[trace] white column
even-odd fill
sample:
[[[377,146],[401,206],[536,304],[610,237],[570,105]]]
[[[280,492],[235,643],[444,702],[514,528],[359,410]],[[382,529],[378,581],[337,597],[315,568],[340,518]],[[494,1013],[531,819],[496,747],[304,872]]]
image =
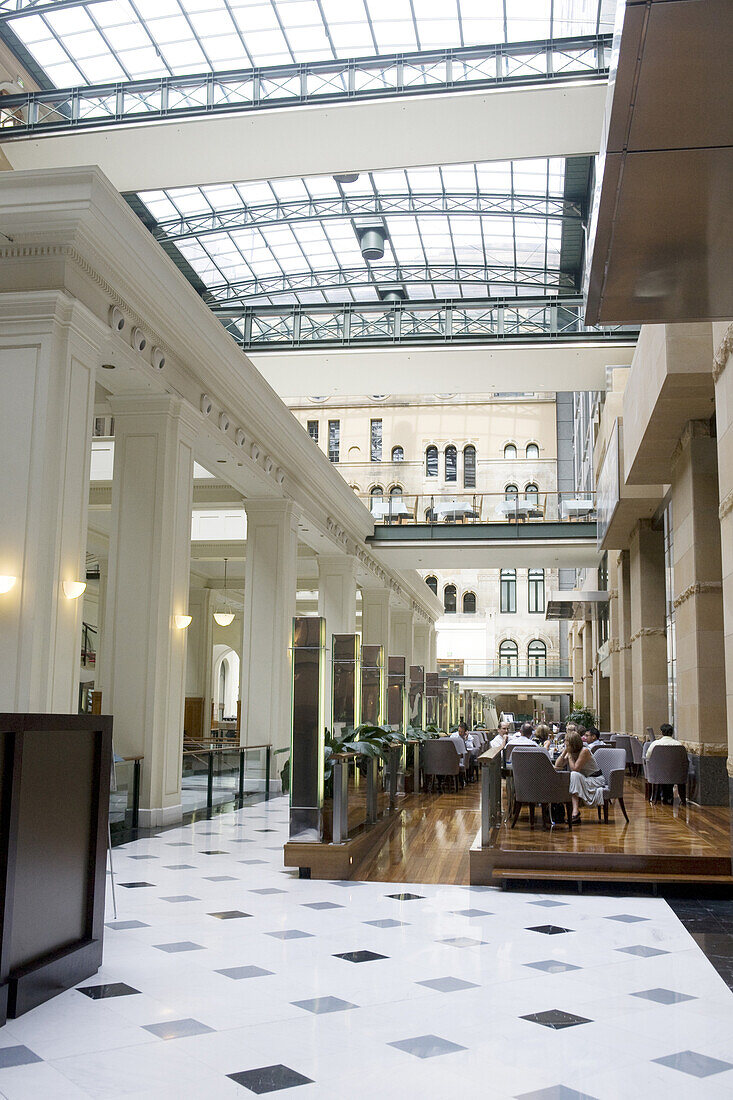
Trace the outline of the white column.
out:
[[[414,622],[413,640],[413,664],[421,666],[427,671],[432,671],[429,667],[430,629],[430,624],[421,619]]]
[[[404,656],[406,660],[406,670],[409,675],[409,667],[413,662],[414,635],[413,630],[413,614],[412,609],[396,608],[391,611],[391,635],[389,655]]]
[[[189,590],[189,612],[192,616],[192,623],[188,630],[187,643],[187,670],[185,695],[203,698],[203,734],[208,735],[211,720],[213,645],[214,626],[213,613],[217,606],[217,591],[207,588]]]
[[[325,555],[318,557],[319,582],[318,595],[318,615],[326,619],[326,638],[327,654],[325,694],[325,705],[326,725],[331,729],[332,693],[332,646],[331,639],[333,634],[354,634],[356,627],[356,558],[348,555]]]
[[[274,748],[286,747],[290,742],[290,646],[292,638],[292,621],[296,611],[298,510],[292,501],[247,501],[247,533],[241,674],[242,744],[272,744]]]
[[[123,755],[144,754],[141,788],[141,823],[153,827],[181,819],[181,761],[186,665],[187,631],[176,627],[175,616],[188,613],[193,456],[196,423],[190,410],[180,399],[169,395],[137,395],[110,399],[115,419],[115,441],[106,636],[108,646],[107,707],[114,716],[115,750]]]
[[[429,628],[429,637],[428,660],[426,671],[433,673],[437,672],[437,632],[434,622]]]
[[[102,692],[102,712],[106,713],[104,709],[106,702],[104,694],[106,667],[106,642],[105,635],[107,591],[108,585],[108,555],[99,553],[97,557],[99,568],[97,620],[97,640],[94,685],[95,691]]]
[[[58,291],[0,295],[0,562],[0,574],[17,577],[14,587],[0,598],[0,711],[76,713],[78,705],[82,600],[65,598],[62,581],[84,581],[92,418],[98,349],[108,331],[84,307]]]

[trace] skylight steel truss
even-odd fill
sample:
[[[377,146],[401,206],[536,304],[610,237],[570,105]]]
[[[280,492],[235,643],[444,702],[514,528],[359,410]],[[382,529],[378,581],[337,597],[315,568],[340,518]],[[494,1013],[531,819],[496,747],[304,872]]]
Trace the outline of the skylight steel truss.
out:
[[[446,49],[345,60],[323,61],[113,83],[0,97],[0,131],[3,141],[36,134],[121,125],[174,118],[220,115],[225,113],[411,95],[443,93],[509,86],[556,83],[579,79],[606,79],[611,45],[610,35],[593,35],[576,38]]]
[[[578,204],[565,201],[562,197],[475,193],[461,194],[440,192],[433,194],[384,194],[288,201],[256,205],[243,205],[233,209],[161,221],[153,231],[157,239],[173,241],[215,233],[304,221],[355,218],[363,216],[429,215],[502,216],[541,218],[582,221],[583,213]]]
[[[577,289],[571,277],[557,270],[527,267],[519,268],[493,265],[388,265],[380,266],[307,271],[240,281],[220,286],[210,287],[204,298],[215,312],[224,306],[236,309],[243,299],[254,296],[312,290],[372,288],[384,285],[419,283],[423,286],[446,284],[477,284],[487,288],[492,284],[526,288],[535,287],[546,292],[565,288],[571,292]]]
[[[639,331],[621,326],[585,327],[583,320],[584,305],[580,297],[558,298],[554,296],[541,299],[454,300],[409,302],[393,304],[347,304],[340,306],[245,307],[239,315],[228,320],[225,327],[245,350],[275,350],[323,347],[391,346],[405,344],[448,344],[560,342],[611,340],[615,343],[635,343]]]

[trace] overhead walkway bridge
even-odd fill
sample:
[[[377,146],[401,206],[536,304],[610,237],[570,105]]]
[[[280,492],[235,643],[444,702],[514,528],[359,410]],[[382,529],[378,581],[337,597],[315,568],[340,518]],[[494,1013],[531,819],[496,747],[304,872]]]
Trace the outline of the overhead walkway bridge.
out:
[[[462,688],[499,695],[555,695],[572,693],[573,680],[568,660],[552,660],[542,657],[527,661],[512,659],[486,662],[466,661],[463,668],[454,672],[444,671],[444,675],[453,683],[458,683]]]
[[[380,559],[396,568],[438,569],[533,568],[592,568],[598,564],[595,501],[592,494],[540,493],[530,488],[520,493],[474,493],[371,496],[366,501],[375,520],[374,533],[366,539]]]

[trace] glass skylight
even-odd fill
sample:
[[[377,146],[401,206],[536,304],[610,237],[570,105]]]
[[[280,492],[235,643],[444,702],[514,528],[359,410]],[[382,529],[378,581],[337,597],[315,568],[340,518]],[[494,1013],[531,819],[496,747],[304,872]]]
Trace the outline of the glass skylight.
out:
[[[562,200],[566,161],[560,158],[362,173],[354,184],[337,184],[331,176],[151,191],[138,195],[158,224],[160,238],[171,240],[209,290],[212,300],[231,305],[378,301],[378,286],[400,280],[409,298],[484,297],[540,295],[570,289],[560,276],[561,219],[544,211],[542,200],[519,215],[520,199]],[[411,212],[412,203],[402,202],[404,210],[382,216],[388,235],[383,259],[367,263],[362,256],[355,226],[359,219],[340,215],[341,204],[336,201],[328,215],[310,216],[309,201],[370,198],[394,206],[413,195],[432,205],[435,212]],[[502,198],[502,211],[495,213],[472,212],[468,200],[489,194]]]
[[[57,88],[72,86],[263,66],[498,43],[553,39],[612,32],[616,0],[85,0],[76,5],[58,0],[58,11],[12,16],[8,25]]]

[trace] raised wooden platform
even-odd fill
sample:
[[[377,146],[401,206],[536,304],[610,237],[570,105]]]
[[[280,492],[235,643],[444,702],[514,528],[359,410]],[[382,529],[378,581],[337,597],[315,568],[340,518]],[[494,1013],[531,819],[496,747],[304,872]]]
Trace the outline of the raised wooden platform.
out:
[[[375,852],[379,851],[394,828],[399,825],[403,808],[412,796],[403,796],[395,809],[389,814],[385,809],[376,824],[368,827],[364,826],[356,827],[348,840],[341,844],[288,842],[284,846],[284,866],[297,867],[306,878],[331,880],[346,880],[361,877],[362,866]]]

